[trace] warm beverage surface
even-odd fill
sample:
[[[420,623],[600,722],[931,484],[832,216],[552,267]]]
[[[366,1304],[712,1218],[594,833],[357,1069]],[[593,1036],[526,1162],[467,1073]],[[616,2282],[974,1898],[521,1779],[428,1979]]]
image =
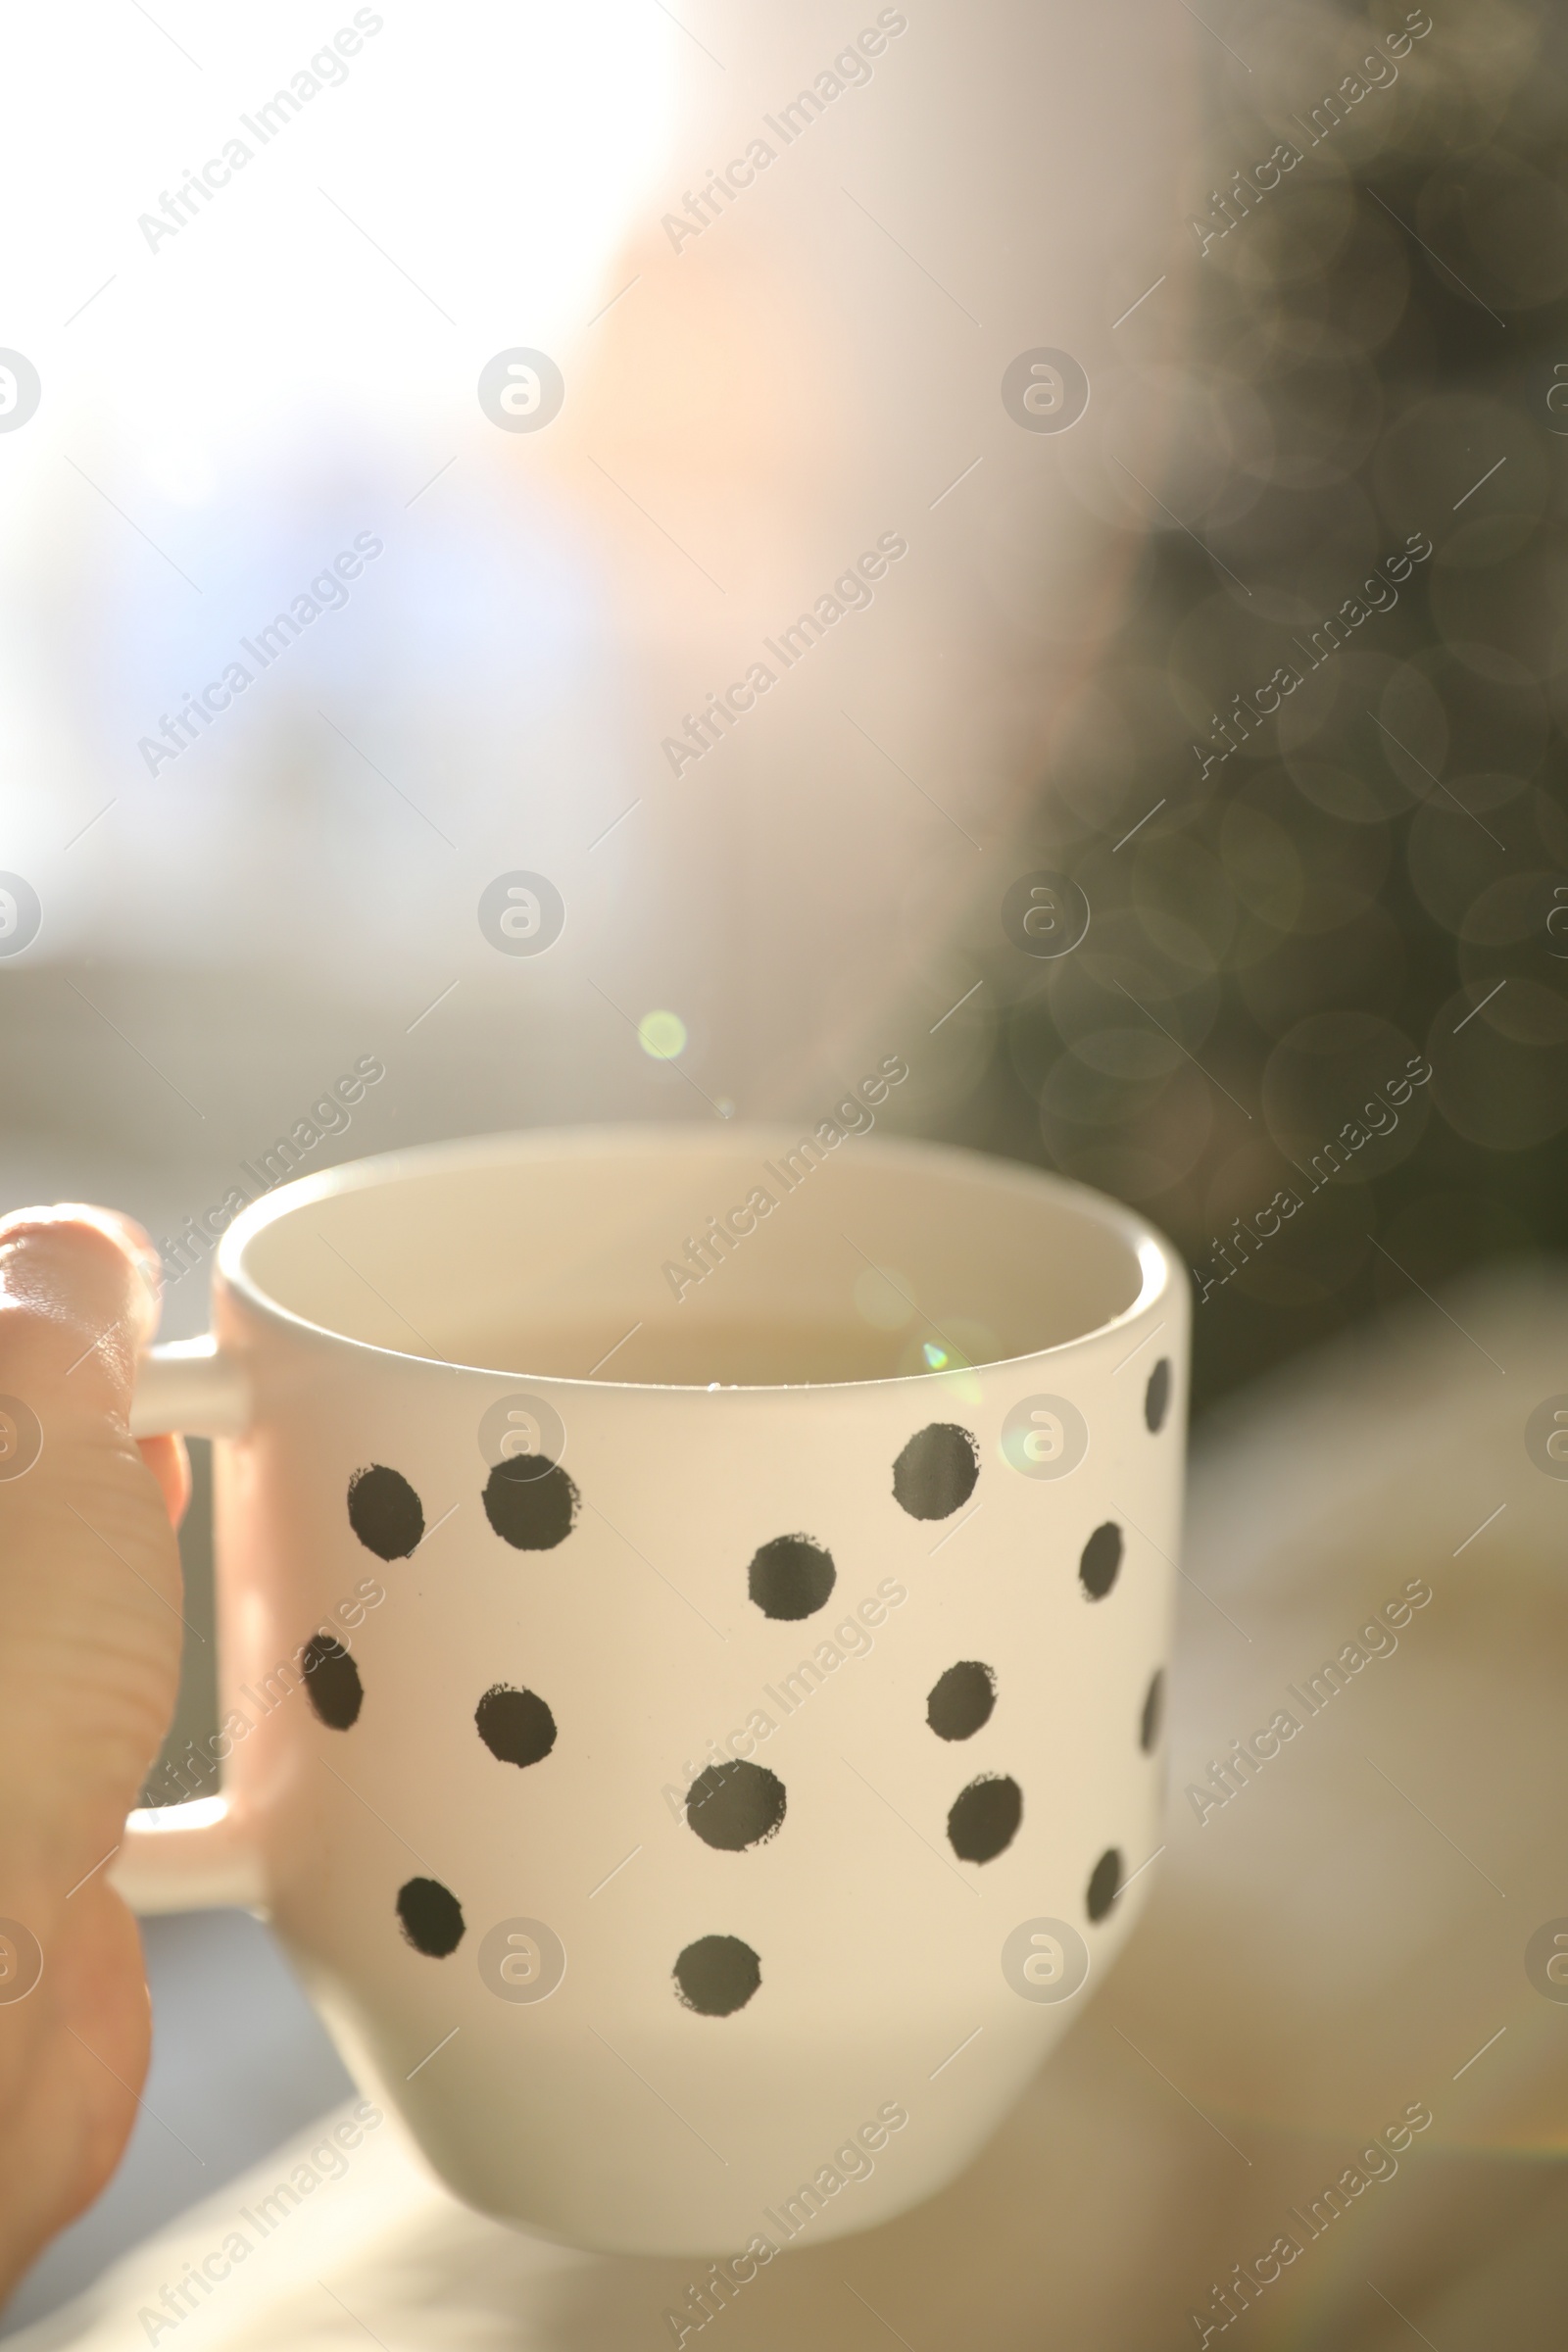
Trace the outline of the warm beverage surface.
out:
[[[585,1378],[594,1374],[606,1381],[699,1387],[713,1385],[763,1386],[858,1382],[939,1370],[967,1358],[956,1346],[947,1347],[929,1324],[912,1317],[907,1330],[888,1332],[864,1326],[824,1326],[787,1323],[646,1324],[626,1337],[612,1328],[473,1329],[445,1350],[451,1359],[521,1375]]]

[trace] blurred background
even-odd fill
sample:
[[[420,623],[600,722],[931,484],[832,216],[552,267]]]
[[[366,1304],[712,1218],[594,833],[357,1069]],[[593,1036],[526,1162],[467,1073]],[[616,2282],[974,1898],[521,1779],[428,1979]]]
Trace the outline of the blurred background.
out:
[[[0,950],[5,1198],[100,1198],[142,1216],[170,1265],[166,1336],[205,1328],[208,1249],[189,1230],[291,1133],[304,1170],[430,1137],[570,1120],[812,1115],[872,1046],[909,1061],[888,1124],[1057,1169],[1133,1202],[1173,1237],[1195,1273],[1197,1415],[1344,1329],[1420,1356],[1444,1328],[1405,1310],[1502,1260],[1528,1275],[1568,1240],[1560,1138],[1568,1119],[1567,564],[1561,532],[1568,425],[1568,26],[1544,0],[1436,0],[1431,11],[1212,0],[1118,10],[864,11],[884,46],[786,143],[776,112],[861,29],[814,5],[783,22],[606,0],[584,12],[461,7],[436,29],[390,8],[220,26],[202,7],[90,7],[91,75],[63,24],[15,21],[5,175],[18,243],[0,331],[18,413],[38,370],[37,412],[0,429],[0,867],[18,912]],[[152,1958],[194,2036],[152,2103],[209,2119],[215,2071],[237,2063],[226,2012],[202,2025],[207,1936],[278,2034],[224,2106],[231,2171],[341,2093],[344,2080],[259,1931],[235,1920],[152,1929]],[[5,2327],[46,2310],[155,2219],[213,2187],[144,2126],[126,2173],[23,2291]],[[791,676],[764,647],[887,532],[910,550]],[[538,958],[496,954],[477,902],[510,871],[549,876],[567,910],[561,942]],[[474,394],[484,365],[514,349],[559,358],[566,404],[538,434],[502,425]],[[1091,399],[1061,434],[1020,429],[1003,376],[1035,349],[1077,360]],[[1089,926],[1070,953],[1041,959],[1006,921],[1008,889],[1041,872],[1078,887]],[[366,535],[381,549],[263,670],[242,646]],[[211,1654],[194,1657],[151,1801],[199,1791],[180,1762],[213,1720]],[[757,659],[780,672],[772,700],[706,744],[692,717]],[[732,209],[691,199],[759,134],[778,153]],[[195,1623],[211,1622],[204,1447],[185,1546]],[[212,726],[169,722],[236,658],[255,676]],[[310,1110],[361,1056],[385,1067],[340,1128]],[[255,112],[324,48],[342,61],[260,137]],[[175,193],[234,137],[254,153],[210,199]]]
[[[1568,590],[1561,526],[1567,400],[1564,23],[1557,10],[1484,2],[1442,10],[1388,87],[1346,96],[1344,77],[1406,13],[1256,7],[1210,18],[1226,38],[1202,45],[1209,125],[1190,185],[1195,318],[1179,390],[1179,440],[1116,646],[1055,731],[1037,805],[1038,861],[1072,873],[1096,910],[1086,947],[1036,982],[977,934],[988,977],[941,1115],[947,1132],[1057,1167],[1138,1202],[1181,1244],[1197,1280],[1196,1409],[1326,1334],[1492,1259],[1560,1250],[1567,1230],[1560,1137],[1568,1120],[1567,829],[1562,797]],[[1416,1054],[1433,1073],[1392,1123],[1373,1103],[1358,1148],[1345,1126]],[[1234,186],[1284,140],[1303,157],[1271,194]],[[1434,550],[1396,589],[1362,584],[1413,535]],[[1247,1232],[1283,1186],[1304,1201],[1266,1244]],[[1302,678],[1268,718],[1256,701],[1282,665]],[[1311,1156],[1338,1138],[1344,1165],[1313,1197]],[[1345,120],[1313,111],[1337,89]]]

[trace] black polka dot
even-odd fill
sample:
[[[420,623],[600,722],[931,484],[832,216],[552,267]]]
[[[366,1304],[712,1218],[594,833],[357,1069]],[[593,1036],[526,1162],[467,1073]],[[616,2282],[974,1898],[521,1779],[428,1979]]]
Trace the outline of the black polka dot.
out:
[[[1157,1433],[1163,1425],[1169,1405],[1171,1383],[1171,1366],[1168,1358],[1161,1358],[1152,1371],[1147,1385],[1145,1399],[1145,1414],[1147,1426],[1151,1433]]]
[[[911,1438],[902,1450],[894,1466],[893,1492],[897,1501],[911,1516],[924,1520],[942,1520],[957,1510],[972,1493],[979,1474],[979,1447],[973,1435],[956,1424],[932,1424]]]
[[[430,1957],[446,1957],[456,1949],[465,1933],[464,1915],[457,1899],[441,1883],[427,1878],[416,1878],[403,1885],[397,1898],[397,1910],[404,1936],[415,1949]]]
[[[557,1725],[549,1705],[532,1690],[499,1684],[486,1690],[475,1711],[475,1724],[482,1740],[497,1759],[523,1768],[549,1756],[557,1739]]]
[[[360,1714],[364,1695],[361,1678],[353,1657],[333,1636],[320,1632],[307,1643],[302,1654],[307,1690],[315,1712],[322,1723],[339,1731],[351,1728]]]
[[[708,1845],[719,1850],[740,1851],[773,1838],[784,1819],[787,1795],[782,1782],[768,1769],[741,1760],[729,1760],[705,1770],[692,1785],[686,1800],[688,1825]]]
[[[1122,1856],[1119,1850],[1112,1848],[1105,1851],[1097,1863],[1091,1876],[1087,1891],[1087,1910],[1090,1923],[1098,1923],[1107,1914],[1120,1889],[1122,1877]]]
[[[381,1464],[357,1469],[349,1483],[347,1504],[351,1526],[362,1544],[385,1560],[406,1557],[414,1551],[424,1535],[424,1518],[418,1494],[400,1473]]]
[[[752,1600],[768,1618],[799,1621],[825,1606],[838,1579],[831,1553],[803,1533],[775,1538],[759,1548],[749,1567],[749,1592]]]
[[[484,1509],[494,1532],[514,1548],[533,1550],[553,1549],[571,1532],[578,1514],[580,1497],[573,1480],[558,1463],[541,1470],[536,1460],[520,1456],[503,1459],[492,1470],[483,1494]]]
[[[985,1863],[1004,1851],[1011,1842],[1021,1822],[1022,1794],[1017,1783],[1008,1777],[985,1776],[969,1784],[955,1801],[948,1818],[948,1835],[955,1853],[962,1860]]]
[[[1140,1732],[1140,1744],[1144,1752],[1149,1753],[1152,1751],[1159,1738],[1163,1714],[1164,1689],[1164,1670],[1156,1670],[1150,1683],[1142,1712]]]
[[[1089,1597],[1096,1600],[1102,1599],[1110,1591],[1116,1580],[1123,1554],[1123,1535],[1115,1522],[1105,1522],[1094,1531],[1084,1547],[1080,1562],[1080,1579]]]
[[[728,2016],[746,2005],[761,1983],[760,1956],[747,1944],[734,1936],[712,1935],[692,1942],[679,1955],[673,1973],[678,1995],[685,2006],[704,2016]]]
[[[990,1667],[974,1660],[956,1663],[944,1672],[927,1695],[927,1721],[932,1731],[947,1741],[969,1739],[989,1721],[996,1703],[996,1675]]]

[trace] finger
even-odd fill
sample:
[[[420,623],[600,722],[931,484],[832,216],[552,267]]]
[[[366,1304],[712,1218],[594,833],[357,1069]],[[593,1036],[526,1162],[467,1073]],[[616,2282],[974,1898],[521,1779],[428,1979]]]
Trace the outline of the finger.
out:
[[[182,1438],[170,1434],[137,1441],[141,1457],[158,1480],[171,1525],[178,1530],[190,1500],[192,1482],[187,1448]]]
[[[141,1263],[146,1237],[110,1213],[71,1206],[0,1217],[0,1790],[16,1836],[27,1830],[55,1868],[79,1844],[85,1869],[112,1843],[170,1719],[177,1685],[182,1632],[181,1582],[169,1506],[180,1502],[183,1482],[175,1449],[166,1442],[149,1460],[129,1434],[127,1419],[135,1358],[156,1318],[156,1300]]]
[[[144,1229],[121,1212],[76,1204],[62,1204],[49,1209],[14,1212],[0,1220],[0,1260],[4,1259],[7,1243],[41,1240],[71,1250],[84,1229],[107,1235],[141,1272],[143,1290],[132,1294],[133,1312],[126,1325],[113,1324],[117,1338],[99,1344],[105,1348],[118,1347],[128,1336],[138,1351],[154,1331],[163,1266]],[[191,1488],[188,1455],[182,1439],[162,1436],[140,1442],[140,1454],[158,1480],[172,1525],[178,1528],[188,1505]],[[36,1307],[41,1299],[58,1306],[60,1292],[46,1251],[16,1252],[9,1288]]]
[[[111,1212],[74,1203],[14,1212],[0,1219],[0,1368],[6,1386],[42,1418],[46,1401],[53,1417],[72,1422],[106,1415],[122,1428],[126,1423],[135,1359],[157,1324],[156,1256],[142,1229]]]

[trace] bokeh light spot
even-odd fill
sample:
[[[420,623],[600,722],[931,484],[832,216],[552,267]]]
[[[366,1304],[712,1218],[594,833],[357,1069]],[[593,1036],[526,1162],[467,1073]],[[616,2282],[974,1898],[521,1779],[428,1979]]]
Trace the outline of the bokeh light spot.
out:
[[[638,1038],[643,1050],[651,1058],[663,1061],[674,1060],[685,1050],[688,1034],[685,1024],[675,1012],[665,1009],[654,1009],[644,1014],[638,1026]]]

